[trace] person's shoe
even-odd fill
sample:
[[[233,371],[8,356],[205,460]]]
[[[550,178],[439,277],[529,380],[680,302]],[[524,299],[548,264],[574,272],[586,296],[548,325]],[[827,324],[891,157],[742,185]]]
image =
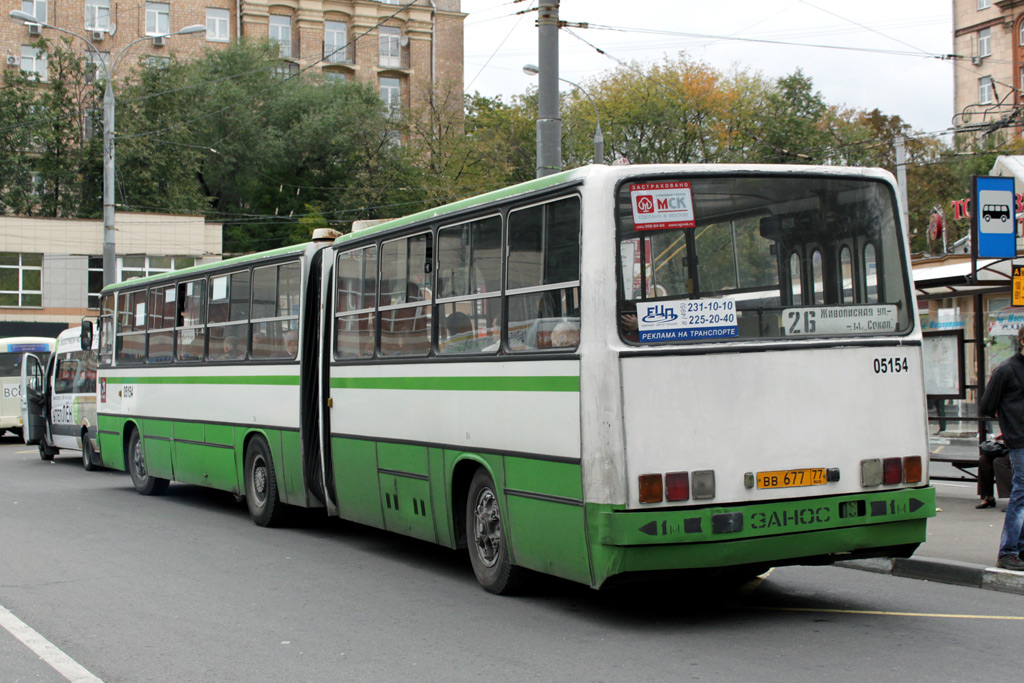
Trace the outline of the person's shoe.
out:
[[[1001,568],[1016,571],[1024,571],[1024,560],[1021,560],[1020,557],[1013,555],[1003,555],[998,558],[997,566]]]
[[[986,499],[979,504],[975,506],[975,509],[979,509],[994,508],[996,505],[996,501],[993,499]]]

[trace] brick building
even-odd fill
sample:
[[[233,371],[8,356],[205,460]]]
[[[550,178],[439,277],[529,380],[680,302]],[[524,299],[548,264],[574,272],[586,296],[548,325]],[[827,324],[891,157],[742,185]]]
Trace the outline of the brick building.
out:
[[[132,47],[132,55],[164,58],[172,51],[179,56],[194,56],[242,38],[270,38],[280,45],[283,72],[295,72],[308,66],[323,73],[325,78],[354,79],[373,84],[388,104],[414,106],[427,97],[434,83],[461,93],[463,81],[463,15],[460,0],[178,0],[154,3],[142,0],[3,0],[0,4],[4,16],[0,18],[0,67],[35,72],[45,81],[46,59],[30,46],[38,37],[57,38],[59,31],[6,18],[10,10],[21,10],[92,41],[105,61],[118,54],[135,39],[154,36]],[[197,23],[207,26],[206,34],[160,37]],[[88,50],[83,42],[74,41],[75,49]]]
[[[954,75],[955,110],[953,124],[957,128],[965,131],[990,129],[999,124],[1009,124],[1016,135],[1020,134],[1022,119],[1019,108],[1024,105],[1021,90],[1024,85],[1024,0],[953,0],[954,54],[960,56],[955,62]]]

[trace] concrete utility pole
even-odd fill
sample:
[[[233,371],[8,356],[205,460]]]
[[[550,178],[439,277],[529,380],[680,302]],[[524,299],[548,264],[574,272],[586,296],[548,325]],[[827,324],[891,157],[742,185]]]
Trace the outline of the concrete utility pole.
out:
[[[558,90],[559,72],[558,34],[559,28],[559,0],[539,0],[538,18],[539,52],[539,73],[536,176],[540,178],[561,171],[561,121],[559,111],[559,94]]]
[[[895,141],[895,147],[897,178],[903,210],[902,216],[904,221],[905,238],[908,244],[910,239],[909,210],[908,203],[908,194],[906,172],[906,157],[905,138],[902,136],[896,136]]]

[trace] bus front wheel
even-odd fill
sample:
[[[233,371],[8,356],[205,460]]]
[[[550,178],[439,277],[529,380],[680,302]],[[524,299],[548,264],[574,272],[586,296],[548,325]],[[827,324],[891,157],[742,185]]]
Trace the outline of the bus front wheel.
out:
[[[468,552],[476,578],[484,589],[494,594],[509,594],[515,592],[522,584],[524,570],[511,564],[507,541],[495,486],[491,477],[485,470],[479,468],[474,475],[469,490],[466,507],[466,525]]]
[[[138,493],[145,495],[160,495],[165,492],[169,484],[169,480],[155,477],[148,473],[140,432],[136,429],[131,432],[128,448],[128,468],[134,486]]]
[[[46,461],[52,461],[55,455],[59,454],[59,450],[47,444],[45,438],[41,438],[38,443],[38,449],[41,460]]]
[[[257,525],[268,527],[277,525],[281,520],[285,508],[279,497],[275,472],[269,446],[261,437],[255,437],[249,443],[246,449],[244,464],[245,482],[245,496],[250,516]]]
[[[96,464],[95,452],[92,446],[90,437],[85,433],[82,438],[82,451],[83,465],[85,470],[91,472],[100,468]]]

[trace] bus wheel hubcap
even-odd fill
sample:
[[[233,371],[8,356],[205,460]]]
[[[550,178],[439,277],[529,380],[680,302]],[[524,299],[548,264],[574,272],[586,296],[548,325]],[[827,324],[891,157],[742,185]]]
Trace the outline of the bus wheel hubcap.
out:
[[[478,557],[485,566],[492,567],[497,563],[500,550],[501,538],[501,521],[496,497],[490,489],[484,489],[477,497],[474,516],[475,522],[474,536]]]
[[[140,479],[145,479],[147,475],[146,468],[140,445],[136,445],[133,453],[133,457],[136,473]]]
[[[266,467],[261,457],[254,462],[253,475],[252,477],[254,493],[258,503],[262,505],[266,495],[267,477]]]

